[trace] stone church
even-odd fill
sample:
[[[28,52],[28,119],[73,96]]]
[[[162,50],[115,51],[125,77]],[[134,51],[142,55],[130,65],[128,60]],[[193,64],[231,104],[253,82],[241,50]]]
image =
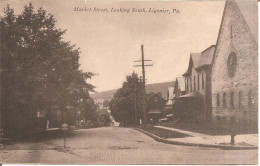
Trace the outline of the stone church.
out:
[[[212,120],[218,124],[224,124],[239,131],[257,131],[258,104],[258,36],[257,31],[258,17],[257,1],[247,0],[249,1],[239,0],[236,1],[232,0],[225,1],[226,2],[220,27],[213,60],[211,77],[212,91]]]

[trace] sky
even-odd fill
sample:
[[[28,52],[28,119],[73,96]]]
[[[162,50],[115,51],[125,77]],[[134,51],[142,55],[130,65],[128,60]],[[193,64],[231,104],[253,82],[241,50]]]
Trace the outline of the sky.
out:
[[[154,83],[173,81],[187,70],[189,61],[190,53],[201,52],[210,46],[216,44],[219,29],[223,12],[225,1],[138,1],[100,1],[78,0],[0,0],[0,5],[1,9],[0,16],[3,16],[4,7],[8,4],[15,10],[15,14],[20,14],[25,6],[31,1],[36,10],[41,7],[49,13],[53,14],[58,23],[56,27],[63,30],[68,29],[62,40],[68,41],[80,48],[80,69],[86,72],[92,72],[96,74],[89,82],[95,86],[97,92],[120,88],[126,76],[130,74],[134,71],[141,75],[141,68],[136,68],[132,66],[139,64],[133,61],[141,59],[141,45],[144,45],[144,53],[145,59],[150,59],[153,61],[146,64],[154,64],[146,69],[147,84]],[[169,10],[169,12],[163,13],[155,13],[149,12],[149,8]],[[111,12],[111,10],[118,9],[130,9],[130,12]],[[74,11],[75,7],[91,9],[91,11]],[[107,8],[108,12],[93,12],[94,8],[103,9]],[[146,12],[131,12],[133,8],[140,9],[145,8]],[[175,9],[180,12],[170,13]]]

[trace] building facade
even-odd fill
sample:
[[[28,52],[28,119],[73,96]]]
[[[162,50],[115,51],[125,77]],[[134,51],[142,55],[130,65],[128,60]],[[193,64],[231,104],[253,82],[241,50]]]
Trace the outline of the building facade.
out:
[[[171,106],[173,103],[175,96],[174,91],[174,87],[168,87],[168,89],[166,101],[166,106]]]
[[[186,93],[185,86],[185,81],[183,77],[177,77],[175,83],[174,90],[174,94],[175,98],[177,98],[185,94]]]
[[[183,98],[194,98],[194,100],[198,100],[198,104],[196,104],[200,110],[197,110],[200,117],[198,118],[205,120],[209,120],[211,117],[211,79],[210,77],[211,73],[212,61],[215,49],[215,48],[214,44],[200,53],[191,53],[190,58],[188,69],[183,75],[185,79],[185,87],[186,95],[180,97]]]
[[[257,27],[257,1],[252,1],[228,1],[226,2],[218,37],[216,48],[213,60],[212,75],[211,74],[212,86],[212,118],[214,122],[225,124],[233,124],[235,128],[241,131],[244,130],[257,129],[258,103],[258,50]]]

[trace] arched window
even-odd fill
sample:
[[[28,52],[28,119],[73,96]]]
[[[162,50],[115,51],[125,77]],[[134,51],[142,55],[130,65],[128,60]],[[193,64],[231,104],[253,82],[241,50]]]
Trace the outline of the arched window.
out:
[[[218,92],[217,97],[217,107],[221,106],[220,105],[220,96]]]
[[[231,92],[230,97],[230,107],[232,107],[233,109],[234,105],[234,92]]]
[[[202,71],[202,89],[204,89],[204,73]]]
[[[223,107],[226,107],[226,93],[224,91],[223,96]]]
[[[188,80],[187,78],[185,84],[186,82],[186,91],[188,94]]]
[[[200,90],[200,75],[198,73],[198,90]]]
[[[196,80],[194,75],[194,93],[196,90]]]
[[[235,75],[237,63],[237,60],[235,52],[231,52],[229,55],[227,63],[228,73],[229,76],[232,77]]]
[[[190,86],[189,91],[192,92],[192,75],[190,78]]]
[[[254,100],[253,97],[252,91],[250,90],[249,89],[248,96],[248,107],[251,108]]]
[[[243,103],[243,96],[241,95],[243,95],[241,90],[240,92],[239,90],[238,99],[238,106],[241,110]]]

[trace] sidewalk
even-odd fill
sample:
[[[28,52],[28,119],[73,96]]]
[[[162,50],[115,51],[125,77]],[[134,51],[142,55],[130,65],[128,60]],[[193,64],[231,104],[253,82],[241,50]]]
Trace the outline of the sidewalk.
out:
[[[172,128],[161,126],[154,126],[154,127],[173,131],[185,134],[190,135],[190,137],[180,138],[169,138],[165,139],[157,136],[146,131],[140,129],[136,129],[150,136],[156,140],[162,142],[172,144],[183,145],[192,146],[211,147],[234,150],[237,149],[258,149],[258,134],[246,134],[236,135],[235,138],[235,144],[233,145],[230,144],[231,137],[230,135],[212,136],[193,132]]]

